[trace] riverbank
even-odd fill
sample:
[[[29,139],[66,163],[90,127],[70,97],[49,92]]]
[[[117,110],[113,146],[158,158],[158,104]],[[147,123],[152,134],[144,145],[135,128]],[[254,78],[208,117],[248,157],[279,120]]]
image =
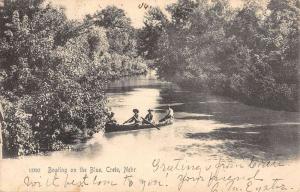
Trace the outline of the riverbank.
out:
[[[191,91],[206,92],[210,94],[214,94],[220,96],[227,97],[237,101],[242,102],[250,106],[254,106],[269,109],[280,111],[299,112],[300,108],[296,95],[293,101],[289,100],[281,99],[276,100],[276,98],[273,99],[268,101],[269,100],[260,100],[258,95],[255,95],[250,97],[246,97],[231,90],[230,88],[226,89],[223,88],[219,90],[216,88],[212,90],[207,85],[203,85],[203,82],[196,83],[198,82],[194,80],[193,81],[189,80],[175,80],[171,78],[168,80],[172,81],[177,84],[183,89]],[[277,101],[279,102],[274,102]]]
[[[167,11],[171,17],[170,21],[161,10],[157,9],[150,10],[145,20],[146,26],[141,29],[140,34],[141,38],[140,47],[146,58],[153,61],[153,65],[158,71],[159,76],[194,90],[208,90],[215,94],[227,96],[251,105],[279,110],[292,111],[299,111],[299,76],[298,71],[300,43],[298,21],[300,17],[298,4],[294,1],[281,0],[279,4],[277,0],[270,0],[263,7],[257,2],[253,1],[243,4],[240,9],[234,9],[228,1],[218,1],[211,3],[203,1],[178,1],[170,5]]]
[[[1,41],[0,52],[0,101],[4,108],[3,131],[3,147],[4,157],[20,156],[64,149],[72,142],[73,137],[84,138],[102,129],[107,117],[105,91],[107,84],[110,80],[126,76],[141,74],[148,70],[144,59],[137,54],[137,50],[135,30],[130,24],[130,20],[122,9],[111,7],[100,9],[94,14],[81,21],[73,22],[66,17],[65,10],[54,6],[43,0],[39,1],[29,1],[24,4],[20,1],[6,1],[1,9],[0,21],[0,37]],[[122,21],[122,26],[115,24]],[[110,16],[119,13],[114,17]]]
[[[74,145],[74,149],[63,150],[51,152],[46,155],[33,155],[25,156],[15,159],[5,159],[1,161],[0,178],[1,185],[10,190],[14,185],[7,185],[17,175],[19,176],[12,181],[19,184],[19,190],[34,189],[27,181],[39,181],[42,186],[38,189],[45,189],[58,192],[66,180],[80,183],[86,175],[85,182],[90,185],[77,186],[67,185],[64,189],[88,191],[106,191],[143,190],[143,185],[139,179],[151,182],[156,179],[168,185],[161,188],[156,185],[145,186],[144,190],[179,191],[183,192],[196,191],[210,191],[217,188],[221,190],[226,187],[226,181],[220,180],[219,187],[215,186],[217,178],[240,178],[234,181],[234,187],[238,187],[244,192],[251,178],[262,179],[251,183],[250,189],[267,185],[271,189],[275,178],[285,179],[276,182],[274,186],[279,187],[283,184],[289,187],[288,191],[297,192],[299,186],[294,182],[298,175],[300,152],[300,128],[299,113],[273,110],[249,106],[225,97],[184,90],[169,82],[157,80],[152,76],[140,76],[142,77],[125,78],[111,83],[107,91],[108,105],[115,114],[116,120],[122,124],[131,114],[133,108],[139,108],[142,116],[146,115],[148,108],[154,109],[154,119],[160,119],[169,104],[174,109],[175,115],[174,125],[163,127],[159,130],[153,129],[116,133],[97,133],[88,141]],[[67,174],[58,172],[56,181],[59,187],[46,186],[47,178],[52,179],[56,173],[49,171],[49,167],[60,167],[68,170]],[[126,174],[134,183],[131,187],[125,188],[124,181]],[[116,182],[116,186],[98,184],[102,180]],[[40,168],[40,172],[29,172],[29,168]],[[135,172],[126,172],[124,167],[132,167]],[[183,180],[188,177],[194,177],[196,182]],[[219,174],[212,177],[218,168]],[[165,171],[164,166],[170,167]],[[70,171],[76,169],[76,173]],[[28,176],[29,180],[24,179]]]
[[[131,114],[133,108],[138,108],[142,116],[146,115],[147,108],[154,109],[154,115],[155,119],[161,119],[168,104],[175,110],[175,123],[169,128],[162,128],[162,136],[158,136],[157,141],[164,140],[169,137],[168,132],[170,135],[170,143],[173,139],[173,147],[185,154],[196,155],[200,155],[201,150],[210,151],[209,146],[215,148],[213,153],[223,153],[234,156],[234,158],[241,158],[255,156],[261,159],[293,159],[298,158],[300,153],[298,145],[300,140],[299,135],[300,127],[299,116],[299,112],[276,111],[269,109],[246,105],[230,98],[213,95],[203,92],[191,91],[185,90],[169,82],[160,81],[152,77],[147,78],[143,76],[139,78],[125,79],[112,83],[108,91],[108,106],[115,112],[115,116],[118,122],[124,122]],[[138,142],[144,143],[142,137],[146,137],[151,144],[156,138],[146,136],[150,133],[154,131],[144,132],[138,132],[119,134],[109,134],[108,137],[122,138],[126,142],[126,136],[141,138]],[[185,145],[184,142],[192,142],[191,145]]]

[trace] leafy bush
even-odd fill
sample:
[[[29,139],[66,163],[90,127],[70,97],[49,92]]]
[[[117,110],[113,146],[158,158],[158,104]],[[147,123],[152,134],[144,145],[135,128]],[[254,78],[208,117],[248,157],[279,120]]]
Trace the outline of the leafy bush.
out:
[[[85,139],[104,127],[106,116],[106,100],[105,93],[106,85],[109,80],[128,75],[145,73],[147,67],[143,59],[136,54],[134,31],[126,21],[130,20],[124,15],[120,15],[124,20],[124,29],[120,30],[112,27],[106,18],[102,18],[105,25],[100,25],[87,21],[80,23],[68,21],[63,10],[54,8],[49,5],[42,7],[39,0],[26,2],[35,9],[18,10],[23,1],[19,0],[6,5],[0,19],[0,39],[0,87],[1,95],[5,101],[4,107],[5,111],[4,144],[5,154],[13,156],[23,155],[51,150],[59,150],[67,147],[76,139]],[[117,13],[122,11],[113,8]],[[104,10],[109,12],[111,8]]]
[[[227,1],[216,0],[210,3],[204,0],[195,1],[191,0],[179,0],[175,3],[168,6],[168,10],[171,16],[171,20],[167,21],[163,13],[156,8],[150,9],[145,18],[145,26],[140,30],[139,51],[147,58],[152,59],[160,77],[176,82],[187,88],[192,87],[202,89],[207,88],[215,93],[232,97],[250,104],[276,109],[294,111],[299,110],[298,95],[297,87],[299,87],[297,63],[299,63],[299,27],[300,11],[299,2],[292,0],[269,0],[267,7],[262,7],[254,0],[246,1],[241,9],[232,9]]]
[[[28,154],[35,153],[39,152],[39,146],[35,139],[35,134],[31,128],[29,121],[30,115],[25,112],[19,107],[23,105],[23,103],[21,103],[26,101],[24,99],[17,102],[13,103],[6,101],[3,103],[5,108],[5,117],[4,121],[5,123],[3,127],[4,155],[9,156],[23,155]]]

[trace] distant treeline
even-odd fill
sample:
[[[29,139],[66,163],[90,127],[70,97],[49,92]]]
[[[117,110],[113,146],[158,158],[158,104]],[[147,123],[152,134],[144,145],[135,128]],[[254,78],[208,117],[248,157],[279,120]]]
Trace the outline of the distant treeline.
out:
[[[101,129],[105,121],[106,111],[105,107],[106,101],[104,93],[108,81],[124,76],[145,73],[147,68],[144,60],[138,56],[137,47],[137,32],[131,25],[130,19],[126,17],[124,11],[115,7],[108,7],[92,15],[87,15],[83,22],[67,20],[63,9],[57,8],[47,4],[42,0],[15,0],[13,1],[6,1],[0,13],[0,99],[4,108],[5,115],[3,131],[4,156],[12,156],[28,154],[51,150],[58,150],[67,146],[74,138],[85,137]]]
[[[299,84],[298,78],[299,62],[299,38],[300,4],[298,0],[269,0],[266,6],[263,1],[248,0],[244,2],[243,8],[233,9],[227,0],[178,0],[178,2],[168,6],[167,10],[171,16],[171,20],[158,8],[153,8],[149,10],[145,18],[145,25],[139,32],[139,52],[146,58],[153,61],[153,67],[157,69],[160,77],[177,82],[184,87],[191,88],[201,91],[210,91],[214,93],[231,97],[249,104],[281,110],[295,111],[299,110],[298,96]]]

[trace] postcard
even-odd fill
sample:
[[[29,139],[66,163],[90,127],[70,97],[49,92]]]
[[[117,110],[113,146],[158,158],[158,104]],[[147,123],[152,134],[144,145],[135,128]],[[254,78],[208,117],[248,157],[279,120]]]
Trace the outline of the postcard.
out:
[[[0,192],[195,192],[300,192],[300,129],[299,96],[299,35],[300,3],[295,0],[270,0],[266,1],[246,0],[27,0],[1,0],[0,5],[0,124],[1,131]]]

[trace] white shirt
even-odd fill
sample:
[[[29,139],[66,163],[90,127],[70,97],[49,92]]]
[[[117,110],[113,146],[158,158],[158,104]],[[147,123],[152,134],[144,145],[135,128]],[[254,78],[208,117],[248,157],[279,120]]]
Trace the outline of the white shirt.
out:
[[[168,115],[172,117],[174,117],[174,113],[173,109],[169,108],[168,111]]]

